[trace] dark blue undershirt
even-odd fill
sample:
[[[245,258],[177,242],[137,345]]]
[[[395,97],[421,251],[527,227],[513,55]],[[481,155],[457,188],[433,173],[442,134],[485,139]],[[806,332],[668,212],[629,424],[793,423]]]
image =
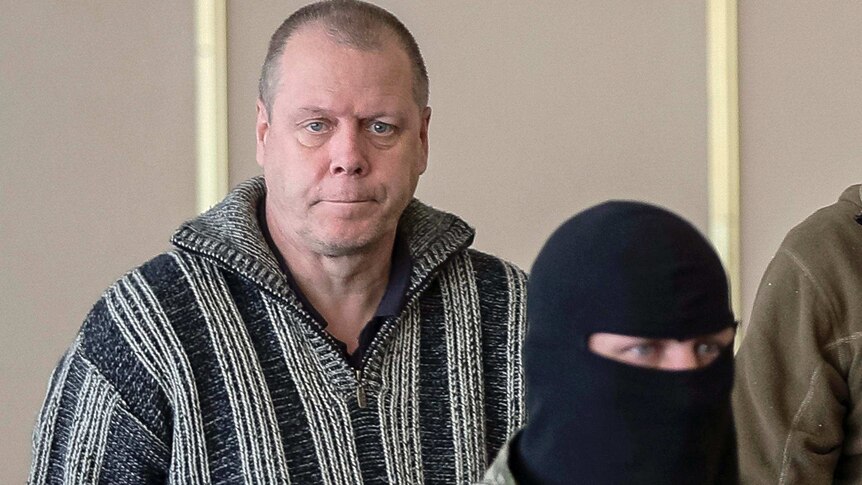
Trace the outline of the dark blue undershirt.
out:
[[[351,367],[359,370],[362,366],[363,358],[374,338],[377,334],[387,318],[394,318],[399,314],[404,304],[413,262],[406,243],[401,236],[397,235],[394,243],[390,271],[386,289],[373,317],[366,323],[359,336],[357,349],[351,354],[347,351],[347,344],[333,337],[342,354]],[[329,324],[307,299],[301,291],[280,252],[274,242],[269,231],[265,215],[265,201],[261,201],[257,215],[262,234],[275,257],[289,285],[305,308],[321,325],[325,329]]]

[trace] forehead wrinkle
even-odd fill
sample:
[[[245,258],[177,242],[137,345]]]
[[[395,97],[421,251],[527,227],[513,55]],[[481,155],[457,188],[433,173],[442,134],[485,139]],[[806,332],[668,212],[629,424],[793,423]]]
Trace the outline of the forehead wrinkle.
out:
[[[329,113],[329,110],[320,107],[312,106],[304,106],[297,108],[297,111],[309,114],[313,114],[316,115],[321,114],[325,114]]]
[[[387,58],[385,63],[377,68],[371,66],[374,62],[356,72],[343,70],[344,66],[335,66],[336,72],[331,76],[317,63],[306,64],[294,62],[297,58],[289,54],[297,54],[301,56],[306,47],[315,48],[306,44],[319,32],[307,32],[308,36],[297,36],[283,53],[282,73],[274,105],[287,101],[287,107],[294,115],[331,116],[341,117],[352,116],[364,119],[382,116],[394,117],[401,119],[409,117],[408,108],[400,105],[406,102],[413,107],[412,78],[394,58]],[[336,49],[333,55],[359,53],[384,54],[385,51],[368,52],[345,46],[344,50]],[[290,109],[291,100],[300,105]],[[327,38],[326,43],[331,46],[336,44]]]

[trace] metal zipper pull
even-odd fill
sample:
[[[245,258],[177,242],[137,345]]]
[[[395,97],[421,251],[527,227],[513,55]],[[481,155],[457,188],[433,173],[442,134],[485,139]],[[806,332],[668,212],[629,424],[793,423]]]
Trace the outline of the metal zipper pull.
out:
[[[365,390],[362,381],[362,377],[361,370],[356,370],[357,388],[356,394],[358,406],[363,409],[367,407],[366,391]]]

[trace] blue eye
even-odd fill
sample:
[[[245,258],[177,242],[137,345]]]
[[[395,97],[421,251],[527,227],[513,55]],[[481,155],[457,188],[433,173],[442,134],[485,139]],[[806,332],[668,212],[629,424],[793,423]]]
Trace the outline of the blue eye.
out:
[[[306,129],[314,133],[319,133],[323,132],[325,128],[325,124],[324,123],[319,121],[315,121],[307,124]]]
[[[696,347],[696,353],[701,356],[711,356],[716,355],[721,352],[723,347],[716,343],[711,343],[705,342],[703,343],[699,343]]]
[[[657,352],[657,346],[652,343],[645,343],[641,344],[633,345],[624,350],[628,353],[639,358],[648,358],[654,356]]]
[[[652,354],[655,350],[654,346],[647,344],[642,345],[638,345],[631,348],[631,352],[639,356],[644,357]]]
[[[369,126],[369,130],[375,134],[382,135],[391,133],[394,129],[393,125],[383,122],[379,121],[375,121]]]

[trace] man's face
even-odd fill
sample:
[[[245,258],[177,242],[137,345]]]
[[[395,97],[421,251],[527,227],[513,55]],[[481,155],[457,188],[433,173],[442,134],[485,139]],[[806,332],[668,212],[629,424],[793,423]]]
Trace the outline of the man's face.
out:
[[[262,103],[258,102],[256,158],[266,178],[268,220],[287,242],[297,249],[327,256],[340,256],[370,251],[394,237],[399,217],[413,196],[419,176],[426,170],[430,108],[419,108],[414,100],[411,64],[404,50],[392,39],[385,35],[380,49],[365,51],[334,43],[319,26],[311,25],[299,29],[287,41],[281,58],[280,75],[269,119]]]

